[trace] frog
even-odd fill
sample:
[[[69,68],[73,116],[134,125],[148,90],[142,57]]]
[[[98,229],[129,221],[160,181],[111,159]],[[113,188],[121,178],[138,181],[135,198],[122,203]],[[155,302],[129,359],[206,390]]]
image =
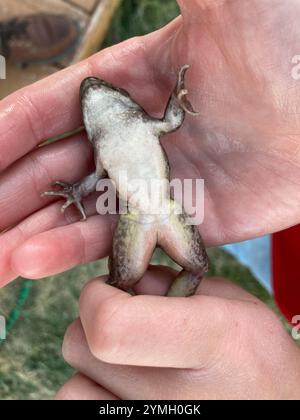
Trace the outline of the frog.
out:
[[[113,236],[112,249],[109,259],[109,273],[107,283],[130,293],[146,272],[156,247],[160,247],[182,269],[174,279],[166,294],[170,297],[188,297],[194,295],[201,281],[208,269],[208,258],[204,243],[197,226],[189,223],[189,215],[181,204],[171,196],[168,182],[162,183],[154,198],[148,196],[147,189],[137,190],[134,180],[141,179],[148,185],[154,179],[170,181],[170,167],[167,155],[161,143],[162,136],[180,129],[184,122],[187,113],[195,118],[200,114],[194,110],[189,100],[185,80],[190,65],[182,65],[177,74],[176,84],[169,98],[163,117],[156,118],[148,114],[132,97],[126,90],[97,77],[91,76],[84,79],[80,86],[80,100],[85,130],[94,152],[95,171],[73,184],[62,181],[55,181],[55,189],[44,192],[43,196],[54,196],[66,199],[61,209],[63,213],[71,205],[75,205],[81,214],[84,222],[87,218],[82,200],[96,190],[98,182],[106,177],[112,180],[120,200],[127,201],[127,211],[120,214]],[[148,199],[156,204],[155,211],[150,211],[145,204]],[[126,173],[126,183],[120,181],[120,173]]]

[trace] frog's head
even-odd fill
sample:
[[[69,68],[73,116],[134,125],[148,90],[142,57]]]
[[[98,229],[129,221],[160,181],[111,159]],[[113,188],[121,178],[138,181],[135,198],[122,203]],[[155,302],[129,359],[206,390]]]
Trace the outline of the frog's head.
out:
[[[91,138],[96,135],[96,133],[100,126],[107,129],[113,129],[116,121],[118,117],[123,118],[124,113],[140,110],[141,109],[135,101],[131,99],[130,95],[123,89],[115,87],[111,84],[103,80],[93,77],[88,77],[82,81],[80,89],[80,96],[85,126],[91,134]]]
[[[96,96],[104,102],[106,98],[111,101],[112,99],[116,101],[123,101],[127,102],[130,96],[126,90],[116,87],[109,83],[101,79],[94,77],[88,77],[82,81],[80,88],[80,95],[81,101],[84,101],[87,96]]]

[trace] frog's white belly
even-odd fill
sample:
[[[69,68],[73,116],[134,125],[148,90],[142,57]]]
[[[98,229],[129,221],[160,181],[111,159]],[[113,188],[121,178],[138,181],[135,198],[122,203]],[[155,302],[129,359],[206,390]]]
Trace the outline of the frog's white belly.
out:
[[[162,203],[168,195],[168,167],[166,159],[158,138],[149,130],[128,130],[115,130],[113,136],[103,136],[100,143],[100,158],[103,166],[114,183],[120,198],[126,201],[133,207],[145,213],[148,213],[149,202],[154,207],[158,209],[162,206]]]

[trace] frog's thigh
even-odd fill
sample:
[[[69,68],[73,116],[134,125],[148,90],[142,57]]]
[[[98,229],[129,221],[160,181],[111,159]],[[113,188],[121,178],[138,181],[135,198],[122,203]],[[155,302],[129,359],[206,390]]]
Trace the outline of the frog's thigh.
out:
[[[121,215],[114,234],[112,255],[110,259],[110,274],[108,283],[116,286],[125,290],[131,288],[135,283],[141,279],[147,269],[156,244],[156,232],[155,227],[150,224],[143,224],[139,222],[138,216],[128,215]]]
[[[208,267],[208,259],[204,245],[197,226],[187,224],[187,216],[185,213],[179,214],[171,213],[167,221],[159,228],[158,243],[174,261],[182,267],[183,271],[177,276],[168,293],[169,296],[188,296],[194,294],[202,278]],[[173,204],[175,209],[177,204]]]

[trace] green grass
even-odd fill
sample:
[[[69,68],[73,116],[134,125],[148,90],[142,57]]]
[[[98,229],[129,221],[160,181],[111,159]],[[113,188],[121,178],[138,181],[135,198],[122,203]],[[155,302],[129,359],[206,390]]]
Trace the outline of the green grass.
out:
[[[160,28],[169,22],[179,14],[179,9],[175,0],[124,0],[122,5],[118,10],[114,18],[109,33],[103,46],[108,46],[138,35],[143,35]]]
[[[47,399],[52,398],[56,391],[72,374],[72,370],[63,360],[61,356],[61,346],[64,333],[67,327],[77,316],[78,299],[83,285],[87,280],[95,276],[106,272],[106,261],[100,261],[93,264],[82,266],[61,275],[49,278],[43,281],[33,283],[30,295],[21,313],[21,317],[13,325],[7,339],[0,348],[0,399]],[[172,19],[179,13],[175,0],[125,0],[115,17],[105,43],[106,46],[136,35],[141,35],[159,28]],[[210,250],[211,268],[209,274],[228,277],[268,303],[273,307],[273,300],[255,280],[249,271],[238,263],[223,251],[216,249]],[[24,280],[20,279],[0,291],[0,314],[9,317],[12,309],[15,304]],[[173,264],[161,252],[157,252],[154,259],[154,263]]]

